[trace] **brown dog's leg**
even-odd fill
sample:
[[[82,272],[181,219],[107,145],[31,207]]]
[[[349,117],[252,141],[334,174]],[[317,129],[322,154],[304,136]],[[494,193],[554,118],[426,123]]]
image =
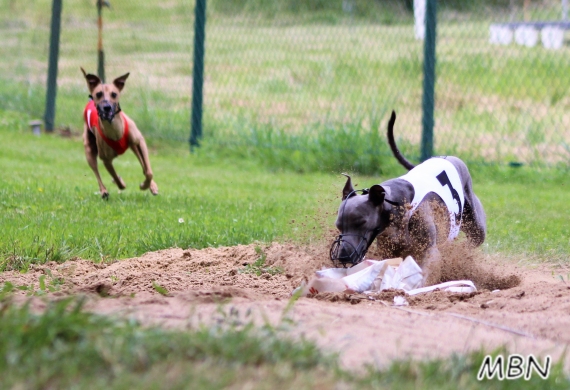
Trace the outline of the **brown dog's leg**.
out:
[[[120,176],[118,176],[112,164],[112,160],[103,160],[104,164],[107,170],[112,177],[114,181],[117,185],[120,190],[122,190],[126,188],[126,186],[124,182]]]
[[[98,170],[97,157],[98,151],[96,143],[95,136],[84,125],[84,146],[86,158],[89,166],[90,166],[94,173],[98,182],[100,193],[103,199],[107,199],[109,195],[106,188],[103,183]]]
[[[153,181],[153,173],[150,165],[150,161],[148,155],[148,149],[145,140],[141,137],[138,144],[132,145],[132,149],[139,161],[143,169],[143,173],[145,177],[145,181],[140,184],[140,189],[143,190],[150,189],[150,192],[154,195],[158,195],[158,188],[157,184]]]

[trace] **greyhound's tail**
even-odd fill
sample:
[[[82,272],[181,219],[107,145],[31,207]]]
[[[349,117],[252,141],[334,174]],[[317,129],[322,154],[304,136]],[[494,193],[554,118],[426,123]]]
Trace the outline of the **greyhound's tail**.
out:
[[[393,110],[388,124],[387,132],[387,136],[388,140],[391,150],[395,157],[402,166],[409,170],[413,169],[416,166],[413,164],[404,157],[398,149],[394,139],[393,130],[394,125],[396,118],[395,110],[394,112]]]

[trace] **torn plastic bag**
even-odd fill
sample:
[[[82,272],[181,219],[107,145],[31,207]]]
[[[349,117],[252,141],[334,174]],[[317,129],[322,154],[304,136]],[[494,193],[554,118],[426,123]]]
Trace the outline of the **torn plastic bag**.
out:
[[[368,259],[351,268],[332,268],[316,271],[314,278],[298,287],[293,293],[303,296],[325,292],[372,293],[391,288],[405,290],[410,296],[439,289],[444,291],[459,292],[472,292],[477,290],[472,281],[455,281],[422,288],[423,274],[421,269],[412,257],[408,256],[404,261],[397,259],[392,259],[379,261]]]
[[[408,256],[395,270],[392,267],[384,273],[379,290],[389,289],[388,288],[400,289],[407,291],[421,287],[423,282],[423,274],[421,269],[412,257]]]
[[[378,275],[384,272],[388,265],[386,261],[366,260],[356,266],[348,269],[342,269],[334,268],[317,271],[315,277],[295,290],[293,294],[300,292],[301,296],[305,296],[308,294],[315,294],[323,292],[363,292],[370,289]]]

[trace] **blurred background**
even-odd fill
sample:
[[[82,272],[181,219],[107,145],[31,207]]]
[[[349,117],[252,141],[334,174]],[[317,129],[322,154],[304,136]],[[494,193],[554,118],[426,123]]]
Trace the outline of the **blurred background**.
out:
[[[202,148],[208,152],[239,157],[258,156],[276,167],[289,167],[298,171],[335,171],[342,169],[368,174],[386,173],[394,163],[385,141],[385,130],[391,109],[398,113],[395,130],[400,148],[411,160],[419,161],[422,126],[424,40],[416,25],[422,21],[422,0],[397,0],[207,0],[206,17]],[[543,169],[570,166],[570,43],[567,39],[566,0],[442,0],[437,2],[434,135],[434,154],[455,154],[473,164],[522,165]],[[102,11],[106,82],[130,71],[120,104],[134,118],[153,148],[167,142],[181,148],[189,148],[192,90],[195,0],[113,0]],[[0,0],[0,121],[8,122],[15,131],[29,131],[28,120],[44,118],[52,0]],[[89,93],[79,67],[97,74],[98,18],[96,0],[63,0],[55,120],[56,132],[77,137],[82,131],[82,112]]]

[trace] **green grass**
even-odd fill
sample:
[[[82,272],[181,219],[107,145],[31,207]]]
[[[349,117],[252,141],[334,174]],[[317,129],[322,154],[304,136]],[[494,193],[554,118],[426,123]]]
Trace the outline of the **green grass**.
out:
[[[35,314],[26,304],[22,307],[12,304],[5,298],[0,305],[0,330],[3,335],[11,335],[0,340],[0,374],[2,378],[2,388],[70,388],[164,388],[164,379],[169,383],[168,388],[223,388],[234,383],[246,383],[259,374],[275,381],[281,376],[290,384],[307,382],[308,374],[335,367],[334,358],[322,354],[314,344],[301,338],[294,341],[278,329],[268,326],[257,328],[251,323],[239,326],[232,314],[221,310],[219,325],[191,328],[184,332],[167,331],[157,327],[143,328],[133,320],[117,320],[83,311],[81,300],[66,299],[51,303],[41,315]],[[250,374],[244,378],[243,372]],[[300,378],[294,377],[298,371]],[[260,373],[254,373],[260,367]]]
[[[203,141],[204,148],[218,154],[230,155],[235,158],[254,160],[273,170],[292,170],[300,173],[313,172],[356,172],[368,175],[386,175],[395,174],[400,167],[393,157],[383,133],[373,130],[385,125],[381,121],[386,113],[386,108],[378,112],[373,112],[368,116],[359,118],[349,123],[323,123],[299,132],[291,132],[271,124],[251,122],[241,118],[233,122],[229,122],[224,129],[212,129],[209,137]],[[411,144],[400,141],[401,150],[406,151],[412,150]],[[413,153],[407,153],[410,158],[415,157]]]
[[[482,201],[487,215],[488,231],[488,239],[485,245],[490,252],[516,253],[537,260],[567,263],[570,261],[570,229],[565,205],[568,200],[568,171],[558,171],[557,178],[545,179],[540,177],[540,173],[535,171],[516,172],[519,168],[505,168],[497,172],[475,173],[475,190]]]
[[[388,120],[383,113],[395,109],[399,115],[396,131],[408,155],[417,153],[421,130],[423,44],[412,36],[412,18],[405,1],[376,2],[354,1],[355,13],[349,16],[340,9],[341,2],[315,2],[239,0],[210,2],[206,35],[204,137],[211,143],[224,147],[230,141],[256,148],[252,131],[278,134],[270,147],[303,152],[310,141],[319,161],[331,161],[320,139],[350,127],[366,136],[359,142],[367,146],[367,138]],[[490,1],[475,7],[455,1],[441,2],[438,27],[435,148],[438,154],[457,154],[469,161],[522,162],[528,164],[569,166],[568,98],[567,46],[557,51],[517,46],[493,46],[488,43],[489,23],[508,20],[511,15],[506,1]],[[104,11],[105,22],[104,41],[108,79],[130,71],[122,106],[142,125],[149,139],[183,140],[187,138],[191,92],[193,8],[191,2],[173,1],[159,4],[152,2],[124,2]],[[0,62],[0,109],[21,111],[33,119],[43,116],[49,29],[50,0],[36,0],[24,3],[5,0],[0,5],[5,11],[0,19],[3,56]],[[88,95],[78,67],[96,71],[96,10],[89,2],[74,0],[66,2],[63,12],[56,125],[78,131],[81,126],[79,115]],[[532,18],[557,19],[560,3],[549,2],[529,8]],[[354,170],[370,174],[375,162],[353,161]],[[359,143],[348,154],[373,159]],[[282,145],[282,133],[302,137]],[[514,18],[523,16],[517,7]],[[375,143],[372,151],[383,152]],[[320,169],[330,171],[330,164]]]
[[[410,15],[399,2],[355,2],[354,14],[344,15],[335,2],[212,1],[209,5],[206,51],[204,146],[191,156],[187,151],[191,80],[193,2],[113,2],[113,10],[105,10],[104,38],[108,79],[132,71],[122,101],[124,109],[138,122],[152,148],[151,160],[161,194],[157,198],[137,190],[143,174],[133,155],[125,155],[115,163],[129,188],[120,195],[102,171],[112,199],[102,202],[79,140],[29,134],[28,121],[43,116],[51,0],[0,1],[0,38],[3,42],[0,63],[0,269],[26,270],[33,262],[64,261],[77,256],[98,261],[110,261],[174,246],[195,248],[287,240],[307,243],[324,238],[332,226],[345,171],[352,172],[360,188],[403,173],[388,152],[383,134],[388,111],[397,110],[396,136],[405,155],[416,159],[421,125],[422,43],[413,39]],[[430,362],[398,361],[386,368],[357,373],[339,370],[334,358],[322,353],[310,342],[293,342],[275,329],[231,326],[174,332],[87,314],[71,301],[56,302],[39,315],[2,301],[0,305],[0,335],[0,366],[1,388],[165,388],[221,388],[232,387],[283,388],[466,388],[569,388],[568,380],[557,366],[549,380],[477,382],[475,378],[483,352]],[[480,9],[455,0],[441,3],[438,30],[438,67],[436,103],[436,153],[454,153],[471,162],[475,190],[485,206],[489,228],[484,250],[544,261],[568,263],[570,233],[567,222],[568,187],[568,75],[565,69],[568,47],[556,52],[537,48],[489,46],[488,23],[507,19],[510,15],[493,5],[506,5],[500,0]],[[65,1],[60,53],[56,125],[79,135],[87,91],[78,66],[96,71],[96,15],[93,2]],[[530,8],[533,18],[557,18],[559,3]],[[57,287],[56,281],[43,279],[35,296]],[[488,164],[488,162],[525,162],[523,169]],[[248,272],[268,272],[261,259]],[[545,165],[559,165],[562,169],[545,169]],[[155,284],[157,293],[169,292]]]
[[[0,148],[0,166],[3,172],[10,172],[0,178],[0,224],[3,228],[0,250],[0,256],[8,261],[3,267],[25,268],[29,262],[62,261],[77,256],[98,261],[139,255],[145,252],[174,246],[202,248],[208,246],[233,245],[255,241],[269,242],[280,237],[299,238],[303,241],[315,236],[308,231],[316,224],[313,217],[324,192],[314,190],[330,186],[326,176],[317,174],[302,178],[293,173],[274,174],[252,164],[223,160],[214,163],[212,157],[189,154],[187,150],[161,149],[161,153],[152,153],[151,161],[160,192],[160,196],[152,197],[149,192],[142,192],[137,188],[143,177],[140,166],[131,152],[116,161],[117,170],[128,186],[120,195],[102,166],[102,175],[111,195],[107,203],[100,198],[95,177],[84,160],[83,146],[80,141],[47,136],[37,138],[30,134],[3,130],[3,142]],[[299,222],[306,220],[308,226],[304,229]],[[288,223],[297,218],[299,224]]]
[[[27,304],[22,306],[13,304],[8,291],[2,291],[0,303],[0,333],[11,337],[0,337],[0,374],[3,388],[21,388],[34,389],[57,388],[91,389],[96,388],[121,389],[195,388],[206,389],[239,388],[274,389],[307,388],[340,388],[457,389],[516,389],[522,386],[526,389],[566,389],[570,384],[570,379],[564,374],[561,364],[553,364],[549,378],[543,381],[536,373],[530,380],[500,381],[496,379],[478,382],[476,376],[485,354],[481,351],[449,358],[424,361],[401,360],[392,362],[388,367],[378,368],[369,366],[357,373],[340,368],[336,355],[321,352],[314,343],[301,337],[293,337],[290,331],[296,326],[288,320],[276,325],[254,326],[246,316],[244,321],[237,312],[220,307],[214,325],[193,327],[183,331],[141,326],[135,320],[118,319],[87,313],[83,309],[81,300],[67,299],[49,303],[42,313],[34,313]],[[497,350],[494,354],[506,355],[506,350]]]
[[[255,250],[259,257],[256,261],[251,264],[247,264],[245,267],[238,270],[239,273],[252,274],[259,276],[263,274],[267,274],[272,275],[280,274],[284,272],[283,268],[280,267],[268,266],[265,264],[266,260],[266,255],[259,246],[255,246]]]
[[[166,143],[157,142],[150,157],[161,194],[155,198],[137,188],[142,179],[141,167],[130,152],[116,160],[116,168],[127,184],[127,189],[121,193],[113,186],[106,171],[101,167],[102,176],[112,196],[108,202],[100,198],[95,178],[86,163],[81,140],[42,135],[38,138],[18,127],[23,117],[19,114],[6,110],[0,117],[0,171],[8,173],[0,176],[0,223],[3,233],[0,239],[0,269],[27,269],[31,263],[66,260],[75,257],[104,261],[138,256],[146,252],[173,247],[196,248],[288,240],[305,243],[323,240],[334,226],[334,217],[344,180],[339,173],[352,170],[350,165],[329,165],[330,173],[295,173],[296,167],[280,162],[287,155],[285,150],[259,155],[247,148],[237,148],[227,156],[224,149],[205,145],[194,154]],[[564,211],[570,199],[567,187],[567,171],[473,165],[472,170],[475,190],[483,202],[488,219],[488,237],[484,247],[486,251],[520,255],[547,261],[567,261],[570,250],[570,233]],[[373,176],[353,175],[358,187],[366,187],[405,172],[389,157],[384,157],[390,162],[384,175]],[[297,165],[310,164],[310,156],[290,157]]]

